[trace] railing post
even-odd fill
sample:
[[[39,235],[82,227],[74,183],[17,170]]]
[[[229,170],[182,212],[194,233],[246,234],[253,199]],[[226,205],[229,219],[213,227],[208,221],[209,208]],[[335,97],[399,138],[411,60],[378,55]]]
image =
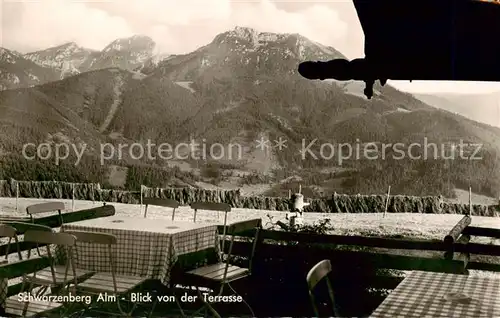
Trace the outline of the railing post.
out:
[[[466,227],[470,225],[472,220],[470,216],[466,215],[451,229],[451,230],[448,235],[445,236],[444,240],[443,240],[445,244],[449,245],[453,245],[457,240],[460,236]]]

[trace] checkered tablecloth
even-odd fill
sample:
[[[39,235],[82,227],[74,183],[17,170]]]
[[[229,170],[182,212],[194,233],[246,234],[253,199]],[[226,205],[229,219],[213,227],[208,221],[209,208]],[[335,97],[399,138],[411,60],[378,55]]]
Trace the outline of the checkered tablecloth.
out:
[[[500,279],[483,277],[415,271],[410,274],[393,290],[372,315],[371,318],[392,317],[459,317],[463,318],[470,317],[478,318],[483,317],[500,318]],[[446,296],[450,293],[461,293],[473,298],[468,301],[449,300]]]
[[[178,255],[194,252],[217,246],[217,225],[187,222],[173,222],[169,220],[125,217],[116,215],[110,217],[81,221],[63,225],[62,231],[75,230],[108,233],[117,236],[117,243],[112,251],[116,257],[116,268],[118,274],[133,275],[155,279],[159,279],[164,284],[168,285],[170,278],[170,272],[177,259]],[[96,271],[111,271],[111,265],[109,259],[107,247],[101,245],[79,242],[77,245],[75,259],[78,268]]]

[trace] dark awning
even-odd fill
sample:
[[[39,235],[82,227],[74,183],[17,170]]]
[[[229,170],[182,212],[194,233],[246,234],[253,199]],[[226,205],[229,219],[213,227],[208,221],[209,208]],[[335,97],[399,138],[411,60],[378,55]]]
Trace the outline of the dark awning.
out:
[[[404,0],[353,0],[365,35],[365,59],[379,64],[378,70],[383,69],[387,79],[416,80],[496,81],[500,81],[500,5],[485,1],[455,0],[418,0],[414,1]]]

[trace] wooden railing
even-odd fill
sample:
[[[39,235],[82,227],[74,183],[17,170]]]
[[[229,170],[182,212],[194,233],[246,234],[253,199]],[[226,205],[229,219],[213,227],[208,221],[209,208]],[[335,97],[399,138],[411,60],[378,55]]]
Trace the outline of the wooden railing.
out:
[[[259,298],[254,304],[268,308],[275,308],[273,312],[266,311],[266,315],[310,315],[311,311],[307,302],[307,287],[304,280],[309,269],[324,258],[332,261],[334,280],[333,285],[342,293],[347,293],[348,305],[360,308],[359,315],[366,315],[373,311],[385,297],[386,290],[394,289],[404,278],[402,271],[416,270],[463,274],[468,274],[468,269],[500,272],[500,263],[491,257],[485,261],[470,261],[470,254],[500,256],[500,246],[474,243],[469,243],[470,236],[475,235],[498,237],[500,230],[469,227],[469,221],[463,220],[441,240],[416,240],[358,236],[326,235],[280,231],[262,230],[260,234],[262,241],[258,246],[254,266],[257,285],[260,289]],[[233,246],[233,253],[237,256],[245,257],[249,254],[251,246],[248,238],[253,237],[254,232],[242,233]],[[222,225],[218,231],[222,233]]]
[[[400,239],[373,237],[333,235],[324,235],[281,231],[261,230],[260,236],[263,241],[259,246],[259,258],[291,258],[298,256],[305,258],[316,258],[316,256],[326,259],[347,261],[351,259],[355,263],[369,263],[378,268],[405,270],[418,270],[466,274],[468,269],[500,272],[500,263],[470,262],[470,254],[496,256],[500,256],[500,246],[486,244],[470,243],[470,236],[484,236],[496,238],[500,238],[500,229],[470,227],[470,217],[465,215],[442,241]],[[233,249],[235,255],[248,255],[250,244],[242,240],[235,243]],[[439,251],[444,252],[444,258],[418,256],[417,251]],[[366,249],[362,251],[345,250],[340,247],[361,247]],[[254,233],[250,232],[241,234],[241,237],[253,237]],[[409,253],[407,251],[415,251],[414,255],[400,255]],[[222,225],[218,229],[222,234]]]
[[[492,245],[475,243],[470,243],[472,236],[481,237],[500,238],[500,229],[476,227],[469,225],[473,222],[470,216],[466,215],[456,224],[445,238],[444,242],[448,245],[448,249],[444,256],[448,260],[453,259],[463,261],[468,269],[493,271],[497,272],[500,271],[500,264],[496,264],[470,261],[470,255],[473,254],[481,255],[500,256],[500,246],[496,245]]]

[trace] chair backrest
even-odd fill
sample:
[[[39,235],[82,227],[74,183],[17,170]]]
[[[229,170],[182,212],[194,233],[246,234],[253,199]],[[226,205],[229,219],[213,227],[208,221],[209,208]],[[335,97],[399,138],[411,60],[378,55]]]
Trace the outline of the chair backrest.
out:
[[[255,230],[255,234],[253,238],[252,248],[249,258],[248,268],[251,273],[253,261],[257,245],[259,241],[260,230],[262,229],[262,219],[252,219],[248,220],[234,223],[228,226],[227,234],[232,237],[231,239],[228,251],[226,255],[226,266],[224,275],[224,279],[225,279],[229,265],[230,265],[233,246],[234,244],[235,238],[238,234],[252,230]],[[224,249],[224,246],[221,247]]]
[[[69,270],[71,267],[74,280],[73,284],[76,286],[77,282],[76,269],[72,255],[73,255],[72,251],[76,244],[76,237],[70,234],[63,232],[57,233],[44,230],[29,230],[24,233],[24,241],[46,245],[47,257],[49,259],[52,278],[52,284],[57,285],[56,273],[54,268],[56,261],[52,254],[50,247],[52,245],[56,245],[65,249],[67,258],[66,261],[66,267],[64,281],[67,279]],[[30,291],[34,284],[40,284],[36,280],[36,274],[37,270],[34,271],[34,276],[30,281]]]
[[[77,242],[82,242],[94,244],[99,244],[112,245],[117,244],[117,237],[114,235],[106,233],[101,233],[84,231],[70,230],[65,232],[65,233],[70,234],[76,237],[77,238]]]
[[[314,291],[320,281],[325,280],[327,284],[328,290],[329,295],[333,309],[334,317],[338,317],[338,315],[335,304],[333,289],[329,278],[327,277],[332,270],[332,268],[330,260],[323,260],[316,264],[307,274],[306,279],[308,286],[309,291],[309,295],[314,312],[317,317],[319,314],[314,294]]]
[[[34,222],[34,220],[33,215],[36,214],[49,212],[53,212],[57,211],[60,219],[61,225],[63,224],[63,220],[62,218],[61,211],[65,210],[65,206],[63,202],[45,202],[47,203],[42,203],[29,206],[26,209],[27,213],[30,217],[32,222]]]
[[[262,219],[258,218],[260,219],[252,219],[233,223],[228,226],[227,234],[232,236],[236,236],[238,234],[255,229],[261,229],[262,227]]]
[[[43,225],[31,223],[21,222],[9,222],[9,226],[10,225],[16,229],[18,234],[21,234],[26,232],[30,230],[40,231],[53,232],[53,228]]]
[[[59,233],[44,231],[32,230],[28,230],[24,235],[24,241],[36,243],[49,245],[51,244],[70,247],[75,245],[76,237],[67,233],[63,232]]]
[[[223,229],[222,252],[224,252],[224,248],[226,236],[227,226],[227,213],[232,211],[231,210],[231,206],[230,205],[226,203],[209,202],[205,202],[197,201],[199,202],[195,202],[190,205],[191,207],[194,211],[194,216],[193,221],[195,224],[198,210],[216,211],[220,212],[224,212],[224,224],[223,222],[224,227]]]
[[[20,252],[19,242],[18,239],[17,232],[16,228],[6,224],[0,224],[0,237],[9,239],[7,245],[7,246],[5,254],[5,260],[1,262],[0,263],[7,263],[8,261],[8,257],[10,253],[10,246],[12,242],[13,238],[16,245],[17,253],[20,261],[21,259],[22,261],[22,256]]]
[[[221,211],[225,212],[229,212],[231,211],[231,207],[230,205],[226,203],[208,202],[204,202],[198,201],[200,202],[195,202],[191,204],[191,208],[197,210],[197,209],[202,210]]]
[[[0,237],[4,237],[13,238],[17,236],[17,232],[15,228],[9,225],[5,224],[0,224]]]
[[[47,226],[32,223],[20,222],[10,222],[9,224],[17,230],[18,235],[23,234],[30,230],[34,231],[38,231],[53,232],[53,229]],[[39,249],[39,245],[40,244],[36,243],[36,248],[38,256],[42,256]],[[29,249],[28,252],[27,259],[31,258],[31,249]]]
[[[178,201],[171,199],[148,198],[147,198],[143,198],[143,204],[145,204],[144,218],[145,217],[146,219],[147,214],[147,210],[149,205],[165,207],[173,208],[172,217],[172,221],[174,220],[175,216],[175,210],[179,207],[180,203]]]
[[[76,237],[78,243],[82,243],[103,245],[107,246],[109,260],[111,267],[111,272],[113,283],[114,290],[115,294],[118,294],[117,284],[116,277],[116,255],[113,253],[112,248],[113,245],[117,244],[117,237],[114,235],[106,233],[98,233],[94,232],[71,230],[69,230],[64,233],[70,234]],[[76,254],[77,252],[78,246],[76,249]]]
[[[194,222],[196,222],[196,218],[198,210],[216,211],[223,212],[225,213],[225,217],[224,224],[225,226],[227,223],[227,213],[232,211],[231,210],[231,206],[230,205],[226,203],[206,202],[195,202],[190,205],[191,207],[194,211]]]

